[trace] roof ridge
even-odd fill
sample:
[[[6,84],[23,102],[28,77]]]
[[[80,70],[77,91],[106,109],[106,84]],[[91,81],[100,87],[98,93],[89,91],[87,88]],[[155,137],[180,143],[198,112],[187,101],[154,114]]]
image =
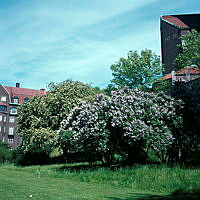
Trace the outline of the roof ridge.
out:
[[[180,15],[163,15],[165,16],[161,16],[161,19],[167,23],[180,29],[190,29],[190,26],[189,26],[180,19],[177,17]]]

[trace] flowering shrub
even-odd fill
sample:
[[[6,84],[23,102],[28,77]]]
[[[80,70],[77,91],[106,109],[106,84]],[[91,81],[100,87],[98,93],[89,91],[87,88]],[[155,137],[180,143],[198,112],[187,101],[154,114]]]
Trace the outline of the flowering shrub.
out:
[[[84,150],[90,155],[99,154],[108,163],[112,163],[115,154],[126,156],[126,160],[132,162],[137,161],[137,157],[147,153],[150,148],[154,150],[159,156],[166,152],[168,146],[173,142],[173,138],[172,129],[177,128],[182,124],[182,115],[176,116],[177,110],[182,108],[182,102],[174,100],[174,99],[164,94],[159,94],[149,93],[134,89],[123,88],[112,92],[111,97],[108,97],[102,94],[98,95],[94,103],[81,103],[73,109],[72,113],[68,116],[67,120],[63,120],[60,130],[58,132],[58,142],[67,149],[75,148],[72,150]]]

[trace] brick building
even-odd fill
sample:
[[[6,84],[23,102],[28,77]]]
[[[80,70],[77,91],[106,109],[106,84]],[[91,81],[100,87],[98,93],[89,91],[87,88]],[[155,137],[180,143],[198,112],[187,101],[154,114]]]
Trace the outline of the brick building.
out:
[[[45,95],[46,93],[45,89],[38,90],[22,88],[20,88],[20,84],[16,82],[16,87],[4,86],[0,84],[0,139],[4,142],[9,144],[12,148],[16,148],[20,143],[20,138],[17,133],[17,125],[18,107],[22,104],[26,102],[31,98],[34,96],[39,95]]]
[[[182,44],[181,43],[180,37],[185,34],[192,29],[194,29],[198,32],[200,32],[200,14],[186,14],[184,15],[171,15],[161,16],[160,19],[161,40],[161,42],[162,63],[165,64],[165,74],[171,73],[174,69],[174,67],[173,63],[176,57],[181,50],[182,49],[176,45]]]

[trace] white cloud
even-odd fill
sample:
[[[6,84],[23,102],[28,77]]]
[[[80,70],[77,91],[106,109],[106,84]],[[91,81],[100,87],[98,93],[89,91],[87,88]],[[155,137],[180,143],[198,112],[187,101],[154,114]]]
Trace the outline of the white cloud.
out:
[[[127,51],[126,43],[130,44],[131,36],[126,34],[112,38],[112,35],[106,35],[104,40],[101,41],[95,38],[95,33],[91,31],[87,32],[87,28],[91,29],[101,23],[102,27],[100,31],[103,36],[104,23],[109,23],[109,21],[131,11],[131,12],[145,5],[155,1],[134,0],[121,1],[117,0],[77,1],[52,1],[33,1],[25,2],[8,7],[7,10],[0,9],[0,17],[1,31],[0,36],[1,42],[0,51],[2,52],[0,58],[0,67],[2,71],[5,71],[3,80],[18,80],[25,83],[27,87],[41,87],[41,85],[50,81],[61,81],[67,78],[77,79],[88,82],[95,82],[97,86],[99,82],[102,85],[111,78],[111,73],[109,69],[110,65],[117,59],[121,52]],[[84,31],[87,35],[82,35],[82,31]],[[99,75],[102,75],[101,79]]]
[[[140,50],[146,48],[151,49],[158,54],[160,54],[159,23],[160,8],[164,13],[164,9],[167,5],[169,11],[172,0],[166,2],[155,0],[83,0],[61,0],[57,1],[51,0],[35,0],[25,1],[19,0],[20,3],[13,3],[4,7],[0,5],[0,52],[0,68],[2,73],[0,79],[9,82],[21,82],[23,87],[38,88],[44,87],[49,81],[59,82],[69,78],[82,81],[103,87],[108,83],[111,78],[110,66],[121,57],[126,57],[129,50]],[[180,11],[187,5],[182,3],[179,9],[179,3],[176,2],[176,9]],[[155,4],[155,9],[148,10],[148,6],[154,7]],[[149,12],[143,12],[143,8]]]

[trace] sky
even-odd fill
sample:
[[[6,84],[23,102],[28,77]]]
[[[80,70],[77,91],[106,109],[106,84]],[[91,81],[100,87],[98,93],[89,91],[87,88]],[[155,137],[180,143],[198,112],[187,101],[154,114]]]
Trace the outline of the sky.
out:
[[[129,51],[134,50],[139,52],[143,49],[147,48],[160,55],[160,15],[200,13],[199,0],[95,0],[0,0],[0,84],[14,87],[16,82],[19,82],[23,88],[39,89],[44,88],[51,82],[58,83],[68,79],[80,81],[87,83],[103,88],[107,86],[112,78],[112,73],[110,66],[118,62],[119,58],[124,57],[126,58]]]

